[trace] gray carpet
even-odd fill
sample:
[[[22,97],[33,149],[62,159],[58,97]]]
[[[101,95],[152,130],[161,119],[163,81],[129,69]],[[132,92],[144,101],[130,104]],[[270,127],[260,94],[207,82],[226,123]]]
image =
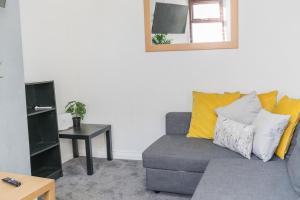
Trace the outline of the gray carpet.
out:
[[[94,158],[94,175],[90,176],[86,176],[86,168],[85,157],[81,157],[79,158],[70,160],[63,165],[64,176],[56,181],[57,188],[57,200],[189,200],[191,196],[184,196],[166,193],[161,193],[157,194],[151,191],[147,191],[145,188],[145,171],[142,166],[142,161],[114,160],[110,162],[105,159]]]

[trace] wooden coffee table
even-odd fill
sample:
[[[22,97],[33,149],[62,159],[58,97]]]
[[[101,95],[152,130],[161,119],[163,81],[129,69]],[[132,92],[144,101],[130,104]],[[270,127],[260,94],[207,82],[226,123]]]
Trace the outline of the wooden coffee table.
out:
[[[73,157],[75,158],[79,157],[78,145],[78,141],[76,140],[84,140],[85,142],[86,150],[87,172],[88,175],[93,175],[94,172],[93,168],[93,164],[92,147],[91,139],[97,136],[105,133],[106,137],[107,156],[107,160],[111,161],[113,159],[112,156],[112,150],[111,129],[111,125],[95,124],[81,124],[81,128],[80,129],[76,128],[77,129],[73,128],[65,130],[59,132],[59,137],[61,138],[72,139],[73,151]]]
[[[12,173],[0,172],[0,179],[2,179],[8,177],[15,179],[21,182],[21,186],[20,187],[16,187],[3,182],[4,181],[0,180],[0,199],[3,200],[33,200],[39,197],[43,196],[45,200],[54,200],[56,199],[55,194],[55,181],[51,179],[42,178],[23,175],[17,174]]]

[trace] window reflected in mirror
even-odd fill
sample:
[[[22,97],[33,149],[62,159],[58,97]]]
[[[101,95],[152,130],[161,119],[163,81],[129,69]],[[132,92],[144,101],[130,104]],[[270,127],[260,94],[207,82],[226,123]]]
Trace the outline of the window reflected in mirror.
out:
[[[189,3],[190,11],[191,15],[190,19],[191,29],[191,43],[217,42],[221,42],[230,41],[230,22],[229,18],[230,8],[230,1],[228,0],[204,1],[200,0],[190,0]]]
[[[146,41],[146,45],[159,46],[166,45],[170,46],[180,44],[195,44],[192,49],[197,49],[195,45],[197,44],[200,50],[201,48],[199,44],[205,44],[204,49],[210,49],[209,45],[213,48],[218,48],[218,44],[220,44],[220,48],[233,48],[237,47],[237,0],[145,0],[145,27],[146,32],[149,36],[146,35],[146,40],[152,40],[150,42]],[[183,49],[188,49],[186,45]],[[149,15],[149,20],[146,19]],[[164,48],[172,50],[171,48]]]

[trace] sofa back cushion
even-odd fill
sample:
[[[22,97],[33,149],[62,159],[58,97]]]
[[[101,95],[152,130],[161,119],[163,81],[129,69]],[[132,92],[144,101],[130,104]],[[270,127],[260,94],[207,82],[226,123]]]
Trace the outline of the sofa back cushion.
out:
[[[293,151],[288,161],[287,162],[287,167],[289,175],[290,181],[291,179],[291,184],[294,189],[298,195],[299,197],[300,195],[300,157],[300,137],[297,137],[296,139],[297,143],[293,150]]]
[[[188,132],[190,125],[192,112],[170,112],[166,114],[166,134],[169,135],[186,135]]]

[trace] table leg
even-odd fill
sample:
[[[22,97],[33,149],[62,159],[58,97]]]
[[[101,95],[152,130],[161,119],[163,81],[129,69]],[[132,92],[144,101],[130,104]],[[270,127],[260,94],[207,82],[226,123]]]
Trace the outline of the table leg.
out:
[[[53,183],[53,187],[52,185],[48,192],[46,192],[43,199],[46,200],[55,200],[56,198],[55,190],[55,186]]]
[[[107,155],[107,160],[111,161],[113,159],[112,152],[112,146],[111,133],[111,129],[110,129],[106,131],[106,139]]]
[[[78,145],[78,141],[76,139],[72,139],[73,154],[73,155],[74,158],[78,158],[79,156]]]
[[[87,174],[90,175],[92,175],[94,173],[93,170],[93,162],[92,149],[91,138],[87,138],[89,139],[85,139],[86,153],[87,170]]]

